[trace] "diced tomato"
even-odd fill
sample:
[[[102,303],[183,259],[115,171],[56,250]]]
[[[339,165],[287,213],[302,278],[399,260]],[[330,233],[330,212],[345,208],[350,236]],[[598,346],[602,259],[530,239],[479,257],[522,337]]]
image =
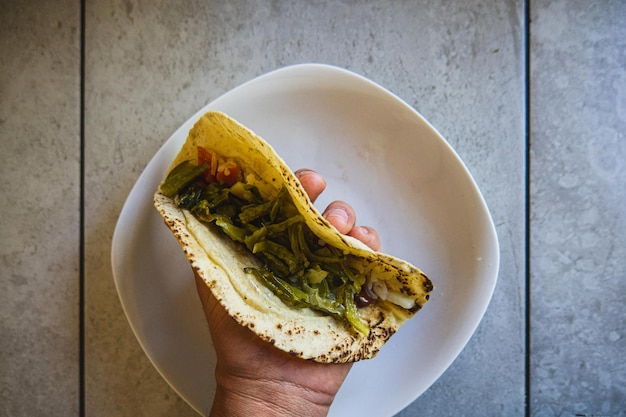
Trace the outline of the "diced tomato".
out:
[[[216,155],[203,147],[197,146],[197,151],[198,163],[199,165],[203,163],[207,164],[209,168],[203,175],[204,179],[208,182],[215,182],[216,178],[217,164],[217,159]]]
[[[222,182],[228,186],[234,185],[240,178],[240,172],[239,168],[235,162],[231,160],[223,161],[219,161],[216,153],[200,146],[197,146],[197,154],[198,164],[206,164],[210,167],[205,173],[203,177],[208,182],[213,182],[218,181]]]
[[[200,146],[197,146],[197,160],[198,164],[206,163],[210,165],[212,160],[212,156],[210,152],[204,148]]]
[[[235,184],[239,179],[240,174],[239,167],[232,161],[227,161],[220,164],[217,169],[216,178],[219,181],[223,181],[226,185],[231,186]]]

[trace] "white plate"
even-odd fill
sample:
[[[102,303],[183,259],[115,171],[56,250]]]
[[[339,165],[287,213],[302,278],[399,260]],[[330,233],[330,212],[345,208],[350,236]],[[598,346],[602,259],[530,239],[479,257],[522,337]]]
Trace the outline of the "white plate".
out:
[[[215,354],[197,296],[191,271],[177,242],[153,207],[152,196],[192,125],[207,110],[220,110],[230,115],[270,142],[292,168],[310,167],[324,174],[329,186],[316,205],[321,208],[334,199],[346,200],[356,208],[359,224],[373,225],[380,232],[384,251],[407,260],[423,269],[436,285],[430,302],[391,339],[375,359],[358,363],[352,368],[331,409],[331,416],[391,416],[407,406],[437,380],[458,355],[473,334],[489,303],[497,278],[499,250],[494,226],[480,191],[458,155],[431,125],[407,104],[380,86],[351,72],[326,65],[306,64],[284,68],[259,77],[227,93],[206,106],[179,128],[151,160],[130,193],[121,213],[113,236],[112,265],[115,282],[126,315],[143,349],[163,378],[194,408],[205,415],[213,400]]]

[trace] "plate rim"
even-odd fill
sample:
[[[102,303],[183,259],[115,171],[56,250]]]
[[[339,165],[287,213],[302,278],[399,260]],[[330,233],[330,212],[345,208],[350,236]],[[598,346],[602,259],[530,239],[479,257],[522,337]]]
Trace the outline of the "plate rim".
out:
[[[414,401],[435,383],[452,364],[471,340],[484,316],[491,302],[498,281],[500,262],[500,249],[497,233],[492,216],[484,197],[469,169],[456,151],[436,128],[415,109],[395,94],[373,81],[361,75],[346,69],[332,65],[320,63],[301,63],[275,69],[253,78],[227,91],[204,105],[190,117],[185,120],[162,144],[144,167],[131,188],[118,215],[112,237],[110,250],[112,274],[117,294],[125,316],[137,341],[153,366],[170,387],[196,411],[200,414],[204,414],[168,377],[150,354],[144,340],[141,339],[129,314],[127,303],[122,294],[119,269],[120,261],[118,257],[117,248],[121,245],[120,240],[124,235],[122,228],[125,216],[130,209],[130,198],[146,173],[146,169],[158,155],[165,151],[166,145],[185,130],[189,130],[189,124],[199,117],[205,112],[219,106],[221,101],[238,91],[244,90],[253,84],[263,80],[268,80],[292,72],[296,74],[303,71],[324,71],[354,78],[365,83],[371,88],[390,97],[401,104],[430,129],[438,138],[463,169],[473,187],[473,192],[477,197],[488,222],[489,240],[495,246],[492,277],[485,282],[489,285],[484,292],[486,296],[481,304],[481,311],[474,316],[475,320],[470,326],[469,335],[444,367],[432,381],[420,392],[397,408],[394,414],[400,411]]]

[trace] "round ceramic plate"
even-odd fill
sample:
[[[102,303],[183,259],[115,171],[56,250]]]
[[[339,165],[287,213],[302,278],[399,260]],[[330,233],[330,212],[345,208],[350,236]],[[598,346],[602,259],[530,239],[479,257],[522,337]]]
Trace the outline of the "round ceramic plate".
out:
[[[153,194],[196,120],[207,110],[218,110],[230,115],[269,142],[293,170],[308,166],[326,177],[328,188],[315,205],[320,209],[334,199],[346,200],[355,207],[359,224],[371,225],[379,231],[384,252],[407,260],[422,269],[433,281],[435,288],[428,303],[391,338],[376,358],[356,363],[334,401],[330,416],[392,416],[408,405],[433,384],[459,354],[474,332],[488,305],[497,279],[499,252],[495,228],[481,193],[458,155],[432,126],[407,104],[380,86],[354,73],[328,65],[307,64],[283,68],[252,80],[216,99],[183,124],[164,144],[147,166],[130,193],[121,213],[113,236],[112,265],[117,290],[131,327],[147,355],[166,381],[194,408],[202,414],[207,414],[213,399],[215,354],[197,295],[191,270],[177,242],[153,206]],[[364,401],[373,392],[380,401]]]

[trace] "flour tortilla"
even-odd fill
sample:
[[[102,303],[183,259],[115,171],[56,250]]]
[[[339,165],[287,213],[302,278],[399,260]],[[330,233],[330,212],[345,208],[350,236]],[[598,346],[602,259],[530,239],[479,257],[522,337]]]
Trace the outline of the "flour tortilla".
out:
[[[259,261],[243,246],[233,241],[211,225],[202,224],[187,210],[178,208],[173,200],[156,191],[154,204],[177,239],[193,269],[203,280],[220,303],[237,322],[253,331],[264,340],[297,357],[327,363],[353,362],[374,357],[389,338],[413,315],[425,304],[433,287],[431,281],[417,268],[405,261],[372,250],[358,240],[341,234],[316,210],[297,178],[267,142],[225,114],[217,112],[208,112],[200,118],[189,133],[187,140],[169,169],[186,160],[196,161],[197,145],[211,150],[226,158],[232,158],[240,167],[247,181],[257,186],[264,197],[270,199],[285,185],[299,211],[312,231],[324,241],[350,254],[363,258],[365,264],[374,263],[373,269],[377,279],[384,282],[389,290],[414,300],[411,308],[406,309],[390,302],[381,300],[370,306],[358,309],[358,314],[370,327],[369,336],[364,336],[345,323],[307,308],[294,308],[284,303],[251,274],[243,272],[245,267],[261,267]]]

